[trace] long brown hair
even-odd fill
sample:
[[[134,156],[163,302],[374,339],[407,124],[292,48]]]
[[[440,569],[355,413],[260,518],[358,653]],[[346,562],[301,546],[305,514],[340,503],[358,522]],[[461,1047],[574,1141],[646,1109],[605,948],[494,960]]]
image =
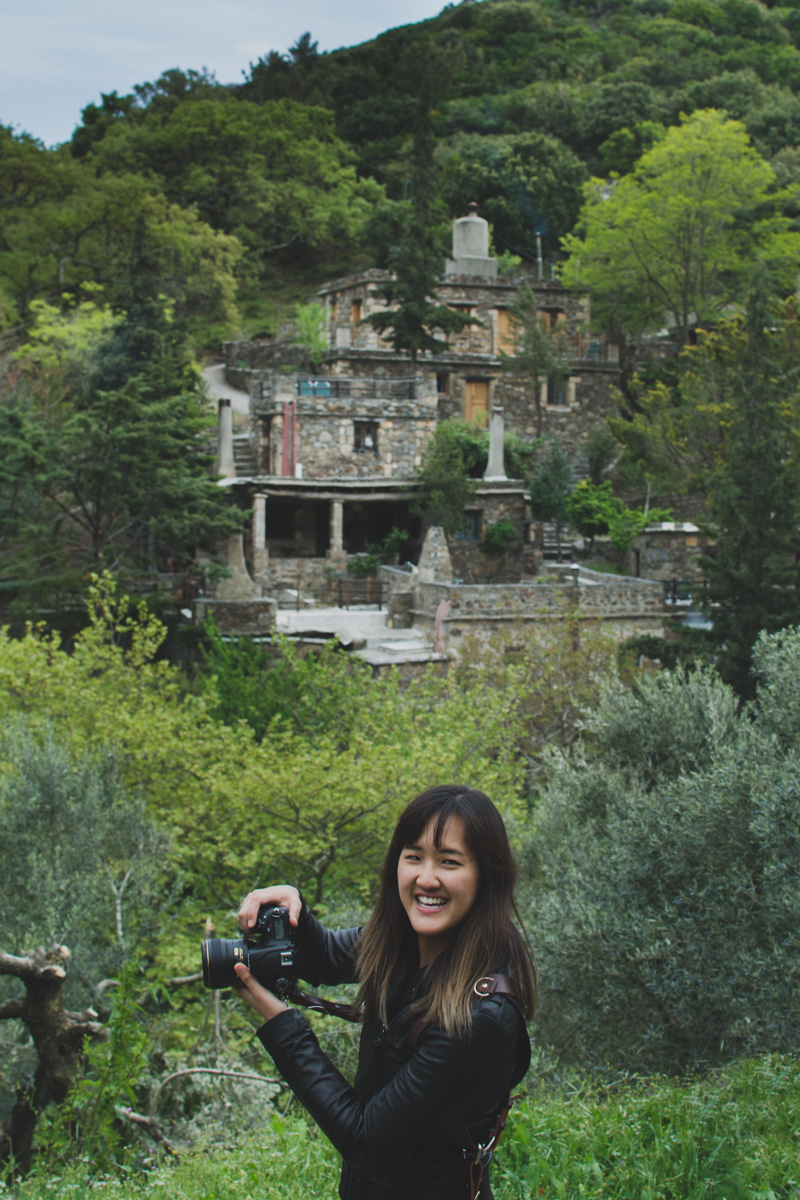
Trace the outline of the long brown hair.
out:
[[[397,876],[398,863],[403,849],[418,842],[432,821],[435,846],[440,847],[447,822],[455,816],[462,820],[466,845],[479,867],[479,889],[474,905],[456,930],[451,942],[428,969],[428,982],[419,1006],[419,1016],[438,1023],[450,1035],[463,1035],[471,1026],[470,1000],[475,982],[507,964],[513,976],[525,1016],[531,1017],[536,1004],[537,974],[532,950],[514,899],[517,870],[503,821],[496,807],[484,793],[454,784],[431,788],[414,799],[399,818],[384,862],[378,901],[357,945],[357,964],[361,984],[358,1002],[364,1005],[365,1019],[387,1023],[390,983],[393,972],[417,951],[417,940],[400,899]]]

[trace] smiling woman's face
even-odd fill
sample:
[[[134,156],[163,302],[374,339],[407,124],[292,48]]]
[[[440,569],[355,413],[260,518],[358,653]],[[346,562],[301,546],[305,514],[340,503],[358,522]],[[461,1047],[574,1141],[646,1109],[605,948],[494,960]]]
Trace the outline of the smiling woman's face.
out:
[[[454,815],[444,826],[438,848],[434,841],[434,820],[430,822],[417,842],[402,849],[397,869],[398,887],[401,903],[418,938],[421,966],[429,965],[446,948],[461,923],[473,907],[479,891],[480,877],[478,865],[467,847],[462,819]]]

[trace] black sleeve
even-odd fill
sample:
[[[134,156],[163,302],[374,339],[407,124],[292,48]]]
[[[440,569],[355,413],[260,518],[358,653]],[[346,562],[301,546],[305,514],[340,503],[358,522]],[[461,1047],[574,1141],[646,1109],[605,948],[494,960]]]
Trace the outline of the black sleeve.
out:
[[[296,932],[295,965],[298,976],[312,985],[356,982],[354,948],[361,932],[360,928],[333,931],[325,928],[313,915],[304,901]]]
[[[452,1119],[491,1094],[505,1095],[516,1057],[521,1019],[512,1003],[488,1003],[475,1013],[471,1035],[464,1039],[449,1038],[434,1026],[423,1035],[416,1051],[385,1088],[364,1103],[322,1052],[312,1031],[296,1010],[285,1011],[262,1027],[258,1035],[278,1069],[331,1142],[347,1161],[368,1173],[371,1166],[379,1167],[387,1159],[430,1139],[431,1133],[444,1128]]]

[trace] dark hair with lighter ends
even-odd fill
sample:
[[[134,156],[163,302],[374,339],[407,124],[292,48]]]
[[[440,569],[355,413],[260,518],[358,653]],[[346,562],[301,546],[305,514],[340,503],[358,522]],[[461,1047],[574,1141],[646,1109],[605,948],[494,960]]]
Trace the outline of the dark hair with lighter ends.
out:
[[[517,870],[503,821],[493,802],[482,792],[455,785],[441,785],[422,793],[409,804],[398,821],[385,859],[378,902],[358,942],[357,955],[361,985],[358,1000],[364,1007],[365,1019],[387,1023],[387,1005],[391,976],[402,960],[417,949],[416,938],[400,899],[397,876],[398,862],[405,847],[416,844],[432,821],[435,845],[440,847],[448,821],[457,816],[463,823],[465,842],[479,869],[478,895],[471,909],[456,930],[451,942],[429,967],[428,984],[419,1005],[419,1016],[435,1022],[450,1035],[461,1036],[471,1028],[471,1002],[475,982],[508,964],[526,1017],[531,1017],[536,1004],[537,972],[531,947],[513,897]]]

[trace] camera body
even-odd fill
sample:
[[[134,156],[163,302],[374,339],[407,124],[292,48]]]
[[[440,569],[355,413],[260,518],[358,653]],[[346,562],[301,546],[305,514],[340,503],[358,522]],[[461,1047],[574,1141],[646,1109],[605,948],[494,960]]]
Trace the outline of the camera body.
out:
[[[264,905],[260,908],[252,936],[241,939],[206,939],[202,944],[203,985],[213,990],[233,986],[236,981],[234,967],[238,961],[244,963],[259,982],[274,991],[281,992],[281,980],[294,980],[294,932],[289,922],[289,910],[281,906]]]

